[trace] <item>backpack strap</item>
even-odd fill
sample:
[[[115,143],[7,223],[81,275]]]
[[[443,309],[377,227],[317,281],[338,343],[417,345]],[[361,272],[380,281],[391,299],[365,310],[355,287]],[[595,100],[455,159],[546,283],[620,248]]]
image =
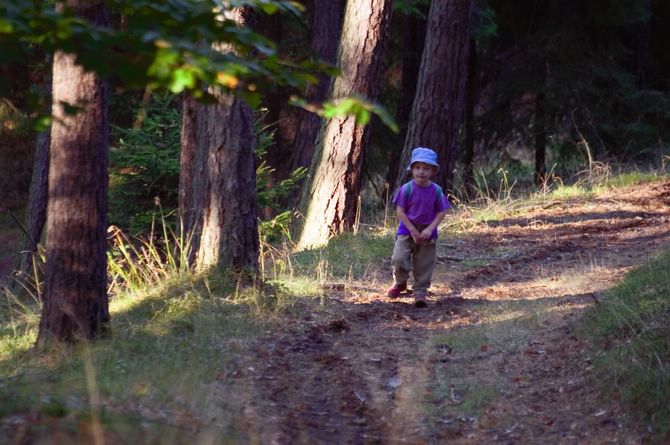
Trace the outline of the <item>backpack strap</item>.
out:
[[[435,200],[436,206],[440,201],[441,197],[443,196],[443,192],[440,186],[434,183],[433,184],[435,188],[436,196],[436,202]]]
[[[406,197],[407,198],[409,198],[411,195],[413,191],[413,181],[410,181],[403,186],[403,190]]]

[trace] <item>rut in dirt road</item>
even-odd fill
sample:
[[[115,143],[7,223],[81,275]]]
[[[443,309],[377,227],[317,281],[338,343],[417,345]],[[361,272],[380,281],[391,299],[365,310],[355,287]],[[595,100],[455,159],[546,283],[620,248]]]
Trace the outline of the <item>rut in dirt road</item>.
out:
[[[593,305],[627,272],[670,243],[670,183],[638,185],[590,200],[553,201],[526,214],[483,225],[466,234],[441,239],[441,252],[428,309],[415,308],[411,299],[390,300],[382,296],[383,280],[389,280],[390,270],[381,270],[365,283],[348,283],[343,291],[328,291],[326,306],[305,307],[303,316],[291,322],[289,328],[261,339],[248,357],[226,373],[225,388],[240,393],[235,425],[251,442],[288,444],[307,443],[639,443],[641,434],[628,428],[622,409],[613,402],[599,401],[597,390],[589,379],[590,363],[589,346],[573,334],[572,325],[585,309]],[[461,334],[473,344],[451,344]]]

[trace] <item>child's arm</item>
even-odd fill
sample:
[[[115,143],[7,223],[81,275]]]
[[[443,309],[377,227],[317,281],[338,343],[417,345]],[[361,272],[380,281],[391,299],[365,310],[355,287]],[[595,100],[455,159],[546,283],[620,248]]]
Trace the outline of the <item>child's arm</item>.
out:
[[[429,240],[432,235],[433,231],[437,228],[444,218],[449,209],[437,213],[434,219],[429,226],[424,229],[419,235],[418,239],[423,240]]]
[[[405,213],[405,209],[397,205],[397,211],[396,211],[398,219],[403,222],[404,226],[409,230],[412,237],[415,241],[419,240],[421,234],[413,224]]]

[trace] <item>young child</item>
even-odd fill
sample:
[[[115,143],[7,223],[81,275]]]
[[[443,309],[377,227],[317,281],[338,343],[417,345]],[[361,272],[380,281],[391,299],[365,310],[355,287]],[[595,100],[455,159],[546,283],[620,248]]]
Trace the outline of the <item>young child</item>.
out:
[[[437,228],[447,212],[451,207],[446,197],[439,186],[429,179],[438,171],[437,154],[431,149],[420,147],[413,150],[409,167],[413,179],[401,187],[395,198],[399,223],[392,258],[394,285],[388,289],[386,295],[392,298],[400,297],[401,292],[406,291],[409,272],[412,271],[414,276],[413,291],[416,306],[425,307],[436,257]]]

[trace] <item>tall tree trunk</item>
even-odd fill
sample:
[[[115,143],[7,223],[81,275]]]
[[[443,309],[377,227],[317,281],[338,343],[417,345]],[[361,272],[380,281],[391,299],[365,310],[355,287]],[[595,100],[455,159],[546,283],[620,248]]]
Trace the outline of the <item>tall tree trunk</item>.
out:
[[[178,196],[178,203],[181,220],[181,236],[187,238],[189,250],[187,254],[189,263],[193,263],[198,249],[202,227],[202,212],[204,201],[204,189],[206,176],[204,172],[206,156],[197,150],[204,144],[198,144],[197,133],[197,116],[200,105],[190,96],[184,96],[182,104],[182,119],[179,187]]]
[[[25,219],[26,232],[17,261],[15,277],[23,282],[25,278],[33,275],[32,267],[34,257],[41,239],[46,219],[48,194],[50,128],[37,136],[31,183]],[[15,280],[14,287],[18,284]]]
[[[44,302],[36,346],[45,347],[52,343],[94,339],[105,332],[105,323],[109,321],[108,302],[106,291],[106,261],[108,134],[107,106],[108,102],[108,85],[93,74],[76,65],[74,55],[56,52],[53,63],[53,121],[51,135],[46,249],[47,255]],[[103,1],[68,0],[67,5],[79,16],[99,24],[108,23]],[[79,106],[81,110],[74,116],[64,110],[63,103]]]
[[[418,146],[429,147],[437,152],[440,160],[441,168],[436,181],[447,191],[453,191],[453,171],[459,150],[459,134],[464,108],[465,86],[472,5],[472,0],[432,0],[428,21],[426,40],[423,53],[419,78],[407,135],[404,145],[395,185],[399,186],[405,176],[412,149]]]
[[[342,27],[342,18],[344,10],[345,0],[315,0],[312,13],[311,28],[311,50],[322,60],[332,64],[336,64],[338,43]],[[299,113],[299,122],[295,141],[293,147],[289,173],[300,167],[309,167],[313,155],[318,133],[320,126],[320,118],[315,114],[302,109]],[[306,94],[306,99],[310,102],[321,102],[326,99],[331,83],[331,77],[322,73],[319,77],[318,85],[310,86]]]
[[[471,200],[474,196],[475,191],[474,168],[473,164],[474,160],[474,109],[476,90],[477,62],[477,45],[475,39],[470,39],[466,86],[466,94],[464,116],[464,128],[465,132],[463,162],[463,184],[466,195]]]
[[[361,184],[364,151],[369,139],[368,126],[357,125],[352,115],[327,121],[322,124],[311,167],[311,178],[305,189],[302,202],[305,209],[304,225],[299,238],[298,247],[303,248],[325,244],[331,235],[343,232],[353,226]],[[349,0],[345,10],[344,21],[338,54],[338,65],[343,73],[334,82],[331,99],[336,99],[356,93],[374,100],[378,92],[385,46],[387,42],[391,11],[391,0]]]
[[[536,186],[541,186],[544,182],[546,174],[545,158],[546,156],[546,113],[544,107],[544,93],[538,93],[535,102],[535,113],[533,130],[534,134],[535,156],[535,167],[534,176]]]
[[[28,283],[32,283],[32,279],[25,279],[34,275],[33,266],[33,261],[43,234],[43,230],[46,223],[46,218],[48,195],[49,151],[51,140],[50,135],[51,127],[38,134],[36,138],[31,180],[25,218],[25,232],[15,267],[15,279],[12,285],[14,291],[20,291],[18,286],[24,286]],[[51,72],[49,72],[40,83],[40,90],[44,97],[51,98],[52,88]],[[49,108],[44,108],[43,113],[50,112],[51,104],[50,99],[46,104]]]
[[[256,209],[256,183],[254,151],[253,116],[251,109],[243,100],[232,94],[211,91],[219,101],[214,105],[196,104],[191,125],[195,125],[195,136],[197,143],[195,150],[195,178],[202,164],[203,172],[203,186],[194,185],[193,203],[202,203],[202,225],[197,253],[197,266],[202,270],[218,266],[241,272],[257,273],[258,269],[259,242]],[[244,26],[248,20],[250,9],[245,7],[232,10],[233,19]],[[221,51],[233,51],[228,45],[218,45],[217,49]],[[190,129],[186,128],[182,131],[187,136]],[[185,189],[187,179],[183,177]],[[197,179],[191,178],[193,185]]]
[[[203,107],[199,116],[197,132],[199,143],[207,144],[206,183],[204,199],[202,233],[197,259],[198,267],[203,269],[215,266],[227,267],[237,271],[247,270],[253,273],[258,271],[258,255],[259,245],[256,212],[253,118],[251,109],[243,100],[231,94],[221,94],[217,105]]]
[[[407,129],[417,85],[426,33],[426,19],[412,14],[405,16],[402,27],[404,47],[400,96],[396,114],[396,119],[401,129],[397,137],[398,142],[396,147],[402,147],[407,134]],[[385,181],[392,187],[394,184],[399,167],[402,150],[398,149],[391,152]]]

